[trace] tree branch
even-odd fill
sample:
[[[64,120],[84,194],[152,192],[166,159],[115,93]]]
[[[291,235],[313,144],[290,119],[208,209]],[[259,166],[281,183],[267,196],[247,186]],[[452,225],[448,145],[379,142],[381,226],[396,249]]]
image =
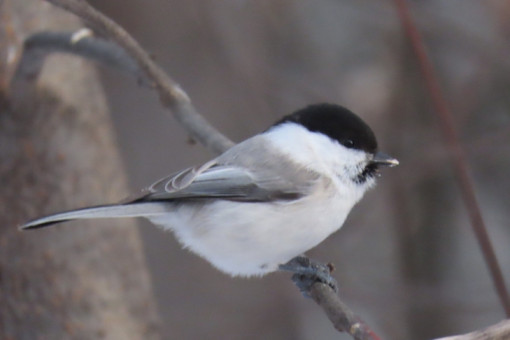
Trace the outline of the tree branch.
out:
[[[233,142],[231,141],[208,123],[196,110],[193,106],[187,94],[182,90],[178,84],[174,81],[162,70],[130,35],[121,27],[112,20],[96,10],[85,1],[75,0],[46,0],[46,1],[75,14],[94,30],[100,33],[106,38],[114,42],[124,49],[128,55],[132,57],[137,64],[139,68],[146,76],[158,92],[162,104],[173,112],[174,116],[185,129],[189,132],[191,136],[209,150],[217,154],[221,153],[232,146]]]
[[[439,338],[434,340],[505,340],[510,338],[510,320],[505,320],[498,323],[487,328],[470,333],[461,335]]]
[[[489,269],[494,286],[507,316],[510,317],[510,296],[507,290],[503,274],[488,234],[486,226],[476,196],[474,188],[469,172],[464,150],[459,140],[458,133],[456,129],[453,115],[449,108],[448,102],[444,96],[433,66],[426,52],[422,38],[415,24],[407,4],[407,0],[394,0],[403,28],[409,39],[416,56],[426,86],[429,93],[434,110],[439,119],[441,128],[449,151],[464,202],[470,218],[472,228],[475,234],[486,263]]]
[[[341,301],[338,295],[329,285],[319,282],[314,282],[311,286],[308,292],[310,296],[323,310],[336,329],[341,332],[345,332],[349,334],[356,340],[381,340],[366,324],[359,316],[355,315],[349,307]]]
[[[30,36],[24,41],[23,54],[14,76],[15,80],[21,79],[32,80],[36,78],[41,69],[46,57],[52,53],[59,52],[72,54],[99,62],[107,66],[140,78],[144,77],[136,62],[120,47],[103,39],[89,36],[79,39],[75,39],[76,33],[52,32],[39,32]]]
[[[124,73],[135,76],[141,83],[148,83],[146,76],[140,69],[135,61],[121,48],[117,45],[103,39],[87,36],[81,38],[77,37],[83,30],[75,33],[53,32],[38,32],[28,37],[24,42],[22,55],[11,80],[10,93],[11,98],[14,103],[20,103],[33,89],[34,84],[39,75],[42,70],[46,58],[53,53],[67,53],[83,57],[100,63],[104,65],[118,70]]]

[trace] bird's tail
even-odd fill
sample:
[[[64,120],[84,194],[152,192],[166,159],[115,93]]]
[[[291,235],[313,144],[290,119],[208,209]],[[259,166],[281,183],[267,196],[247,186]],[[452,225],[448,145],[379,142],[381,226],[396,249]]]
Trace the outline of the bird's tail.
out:
[[[121,204],[97,206],[62,212],[35,219],[24,224],[19,227],[22,230],[42,228],[66,221],[78,219],[116,218],[127,217],[147,217],[167,213],[169,210],[169,205],[162,202],[145,202],[143,203],[135,203]]]

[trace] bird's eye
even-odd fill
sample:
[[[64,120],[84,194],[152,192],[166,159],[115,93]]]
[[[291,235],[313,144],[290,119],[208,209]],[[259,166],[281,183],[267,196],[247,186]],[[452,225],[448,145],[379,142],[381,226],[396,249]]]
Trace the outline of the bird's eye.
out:
[[[354,146],[354,144],[353,140],[349,139],[345,140],[344,139],[343,145],[350,148]]]

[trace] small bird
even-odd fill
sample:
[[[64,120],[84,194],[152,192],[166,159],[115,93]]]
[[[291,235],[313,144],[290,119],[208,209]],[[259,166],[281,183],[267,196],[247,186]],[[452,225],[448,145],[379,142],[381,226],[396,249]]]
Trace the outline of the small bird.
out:
[[[398,160],[378,151],[376,138],[368,125],[348,109],[334,104],[314,104],[284,117],[265,131],[234,146],[216,158],[200,166],[189,168],[161,179],[143,191],[138,198],[125,203],[91,207],[58,213],[33,220],[21,226],[24,230],[45,227],[58,223],[78,219],[145,217],[165,230],[171,230],[184,247],[204,258],[221,271],[234,276],[260,276],[281,269],[304,273],[303,261],[291,261],[317,245],[342,226],[350,210],[374,184],[380,167],[398,165]]]

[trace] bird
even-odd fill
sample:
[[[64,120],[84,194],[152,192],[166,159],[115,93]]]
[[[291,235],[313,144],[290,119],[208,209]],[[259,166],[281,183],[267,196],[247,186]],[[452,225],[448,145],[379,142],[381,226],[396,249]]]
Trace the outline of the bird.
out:
[[[310,269],[300,260],[304,253],[319,244],[341,227],[352,208],[375,183],[381,167],[392,167],[399,164],[398,160],[378,150],[377,140],[372,130],[360,117],[340,105],[321,103],[307,106],[283,117],[266,130],[235,145],[217,157],[201,165],[188,168],[160,179],[145,189],[136,198],[116,204],[89,207],[57,213],[32,220],[20,226],[22,230],[37,229],[72,220],[86,219],[143,217],[165,230],[172,231],[183,247],[205,259],[219,270],[232,276],[250,277],[263,275],[280,270],[288,270],[298,273],[309,273]]]

